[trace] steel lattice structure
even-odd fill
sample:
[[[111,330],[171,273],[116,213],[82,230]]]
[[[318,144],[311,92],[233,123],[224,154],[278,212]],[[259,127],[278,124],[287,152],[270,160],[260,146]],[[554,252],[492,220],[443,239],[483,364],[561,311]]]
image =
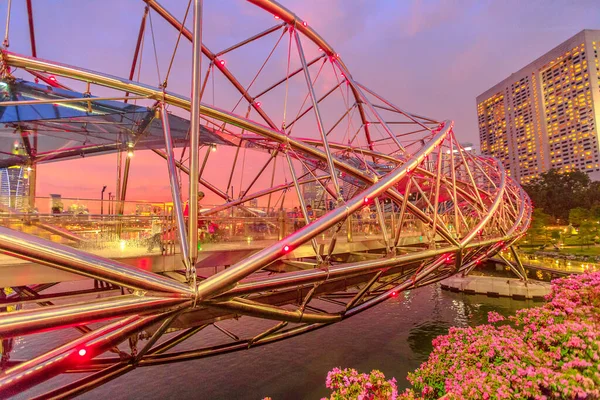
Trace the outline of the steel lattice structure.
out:
[[[411,288],[431,284],[458,273],[467,273],[482,261],[511,246],[528,228],[532,210],[529,198],[497,160],[464,151],[455,138],[452,121],[439,121],[403,110],[357,81],[331,46],[306,21],[272,0],[248,0],[277,21],[275,25],[217,53],[201,44],[200,29],[189,30],[155,0],[147,0],[129,79],[37,58],[32,34],[32,56],[2,51],[2,79],[15,89],[17,72],[28,72],[57,90],[43,98],[5,98],[0,108],[67,104],[90,113],[108,102],[135,99],[148,104],[150,122],[160,125],[164,139],[147,146],[167,161],[177,224],[181,277],[142,270],[74,248],[0,227],[0,252],[20,259],[105,282],[106,296],[87,301],[81,293],[67,290],[43,294],[54,283],[21,287],[4,301],[2,307],[30,304],[41,306],[0,314],[0,337],[7,338],[76,327],[83,332],[79,338],[27,360],[4,359],[0,383],[1,397],[19,393],[64,372],[86,373],[80,380],[47,393],[47,397],[74,397],[135,368],[207,357],[271,343],[342,321]],[[199,186],[219,196],[224,202],[200,215],[205,218],[233,209],[246,209],[248,201],[286,194],[295,196],[306,220],[296,230],[220,271],[205,277],[198,274],[196,198]],[[195,48],[190,98],[168,91],[166,78],[161,88],[133,80],[148,13],[161,17]],[[244,85],[224,60],[228,54],[271,37],[279,39],[251,82]],[[200,124],[210,137],[236,148],[227,187],[202,175],[211,144],[201,142]],[[239,160],[238,154],[248,149],[269,154],[265,164],[238,197],[228,191]],[[130,128],[129,139],[113,144],[93,144],[93,130],[87,126],[81,146],[51,153],[53,160],[85,153],[122,150],[134,139],[144,140],[144,132]],[[198,101],[215,75],[240,99],[233,108]],[[360,247],[351,237],[353,219],[367,207],[381,235]],[[81,121],[76,115],[63,120],[31,121],[15,123],[23,132],[35,125],[41,141],[44,133],[66,132]],[[322,215],[310,220],[302,189],[309,185],[318,185],[330,206]],[[224,333],[222,342],[179,351],[176,345],[195,337],[214,327]],[[174,110],[191,114],[189,142],[173,138],[171,127]],[[186,224],[178,174],[182,171],[190,177],[190,221]],[[202,25],[202,2],[187,6],[196,28]],[[284,74],[275,76],[263,68],[279,55]],[[173,146],[187,146],[191,159],[182,162],[175,159]],[[60,92],[69,89],[64,82],[87,86],[82,96]],[[110,88],[112,96],[90,97],[94,88]],[[255,182],[264,174],[271,183],[269,187],[254,190]],[[277,91],[283,95],[271,110],[267,97]],[[22,164],[45,161],[34,153],[22,159]],[[253,333],[245,329],[247,320],[260,321]],[[207,148],[203,166],[199,162],[199,147]],[[207,62],[206,75],[201,75],[201,64]],[[217,324],[226,319],[230,325],[227,329]],[[276,173],[276,161],[285,171]],[[124,112],[115,105],[110,113]],[[93,329],[86,324],[104,322]],[[420,238],[409,246],[411,236]]]

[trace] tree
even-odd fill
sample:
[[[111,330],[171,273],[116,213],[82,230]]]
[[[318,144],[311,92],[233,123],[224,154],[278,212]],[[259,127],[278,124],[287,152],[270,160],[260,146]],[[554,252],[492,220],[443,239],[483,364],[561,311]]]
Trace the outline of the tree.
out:
[[[595,181],[590,183],[589,187],[586,194],[587,205],[590,209],[595,207],[598,211],[596,218],[600,219],[600,181]]]
[[[574,171],[565,173],[561,173],[556,169],[552,169],[544,173],[527,185],[523,186],[526,191],[532,200],[535,207],[543,208],[545,212],[553,217],[564,221],[568,220],[569,214],[569,210],[578,207],[591,207],[588,197],[588,192],[592,190],[596,190],[598,195],[598,201],[600,205],[600,185],[592,184],[587,174],[580,171]]]
[[[596,204],[592,206],[590,210],[590,218],[596,221],[599,221],[600,219],[600,204]],[[595,183],[599,183],[597,182],[592,182]]]
[[[579,226],[589,221],[590,217],[590,211],[587,209],[582,207],[578,207],[570,210],[569,211],[569,222],[573,225],[575,226]]]
[[[597,225],[589,221],[584,221],[579,228],[579,238],[582,249],[584,244],[589,245],[595,235],[597,229]]]
[[[543,209],[539,208],[535,208],[532,215],[532,220],[530,228],[528,232],[531,236],[533,241],[540,237],[546,235],[546,229],[551,221],[551,216],[543,212]]]

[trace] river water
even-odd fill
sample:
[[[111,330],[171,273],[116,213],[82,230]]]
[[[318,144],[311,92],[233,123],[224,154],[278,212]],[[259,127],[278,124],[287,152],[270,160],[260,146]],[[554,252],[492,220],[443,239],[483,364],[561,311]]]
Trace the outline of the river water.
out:
[[[396,377],[400,389],[407,387],[406,375],[426,360],[432,349],[431,340],[437,336],[447,333],[450,326],[471,326],[486,322],[487,311],[496,311],[504,315],[512,314],[518,309],[533,306],[532,302],[442,291],[438,284],[403,293],[397,297],[340,323],[284,341],[225,355],[181,363],[139,368],[83,395],[85,399],[245,399],[261,399],[266,396],[276,399],[317,399],[329,395],[325,383],[327,372],[334,367],[351,367],[363,372],[379,368],[388,378]],[[58,377],[23,394],[18,398],[28,398],[49,389],[50,384],[65,383],[78,378],[74,375]],[[27,343],[21,342],[17,347],[23,349]],[[45,343],[49,348],[54,347],[53,343]],[[59,342],[66,341],[64,335]]]

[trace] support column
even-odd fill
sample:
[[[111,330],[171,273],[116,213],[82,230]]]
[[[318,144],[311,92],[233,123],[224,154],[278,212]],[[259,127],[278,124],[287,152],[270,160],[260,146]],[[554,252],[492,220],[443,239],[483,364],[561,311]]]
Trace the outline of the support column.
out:
[[[337,204],[341,203],[343,199],[341,195],[332,154],[328,142],[327,135],[324,128],[319,109],[318,102],[314,89],[302,46],[300,37],[297,31],[295,29],[294,32],[295,38],[300,60],[304,71],[305,78],[310,96],[313,104],[313,109],[323,144],[323,148],[326,154],[329,171],[336,195]]]
[[[36,188],[37,174],[37,164],[33,163],[27,167],[28,171],[28,179],[29,183],[28,190],[28,209],[31,214],[35,207]]]
[[[173,151],[173,147],[168,114],[163,103],[161,107],[161,116],[166,149],[167,160],[171,191],[175,214],[177,222],[177,226],[180,244],[181,255],[186,266],[186,270],[189,268],[188,259],[189,250],[188,245],[189,245],[185,227],[179,184],[177,177],[177,173]]]
[[[190,129],[190,162],[189,185],[189,220],[188,231],[189,247],[188,259],[190,268],[187,272],[187,277],[192,279],[192,283],[195,285],[196,278],[195,265],[198,254],[198,190],[199,168],[200,124],[200,105],[201,83],[202,39],[202,0],[194,0],[193,19],[193,50],[192,79]]]
[[[123,215],[124,211],[127,188],[129,171],[130,170],[131,156],[127,155],[124,169],[121,188],[120,193],[120,199],[118,215]]]
[[[514,246],[511,245],[509,248],[515,260],[515,262],[519,270],[522,275],[523,281],[524,281],[526,285],[528,281],[527,274],[527,273],[518,254],[515,249]]]
[[[285,152],[286,156],[296,191],[297,195],[300,205],[301,210],[303,214],[305,224],[307,225],[311,223],[311,221],[308,215],[305,200],[298,182],[294,167],[290,156],[288,152]],[[311,239],[311,243],[316,256],[318,262],[321,264],[323,260],[322,259],[316,239],[314,237]]]

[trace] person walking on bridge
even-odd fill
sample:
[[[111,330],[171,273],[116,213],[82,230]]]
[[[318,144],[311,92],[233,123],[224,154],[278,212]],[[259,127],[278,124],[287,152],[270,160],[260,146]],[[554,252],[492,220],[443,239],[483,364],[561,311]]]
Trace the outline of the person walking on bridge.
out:
[[[156,217],[152,219],[151,231],[151,235],[148,241],[148,252],[152,252],[155,245],[156,246],[161,246],[161,237],[162,229],[161,224],[158,217],[157,219]]]

